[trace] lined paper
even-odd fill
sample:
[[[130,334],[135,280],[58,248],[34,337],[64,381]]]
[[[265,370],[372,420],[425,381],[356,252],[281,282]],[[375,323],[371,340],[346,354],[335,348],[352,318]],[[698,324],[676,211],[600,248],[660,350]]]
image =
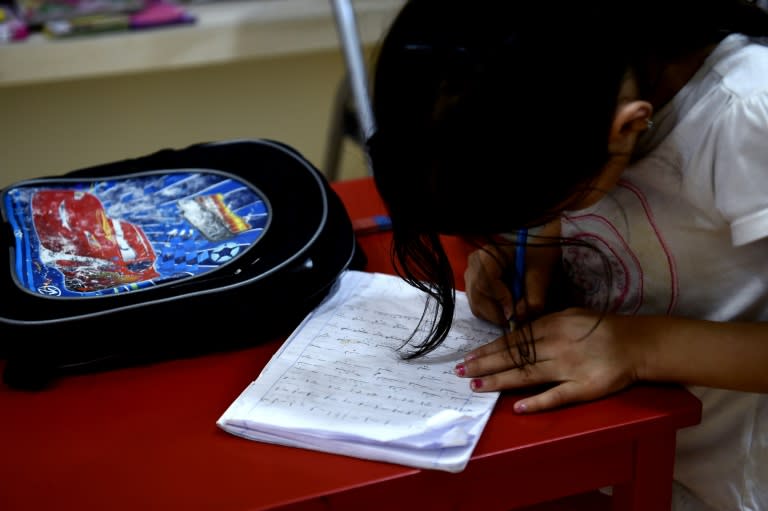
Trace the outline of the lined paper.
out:
[[[498,398],[498,393],[473,393],[467,381],[454,375],[453,368],[467,351],[499,336],[498,327],[473,317],[463,293],[457,292],[457,309],[449,336],[438,349],[426,356],[410,361],[403,360],[398,350],[416,327],[423,311],[425,300],[424,294],[391,275],[346,271],[329,297],[301,323],[260,374],[229,407],[216,423],[225,431],[251,439],[347,455],[456,472],[465,467]]]

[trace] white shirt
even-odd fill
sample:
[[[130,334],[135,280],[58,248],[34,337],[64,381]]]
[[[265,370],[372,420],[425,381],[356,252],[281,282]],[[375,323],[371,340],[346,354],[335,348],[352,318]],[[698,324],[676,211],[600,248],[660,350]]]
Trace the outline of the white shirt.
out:
[[[606,280],[602,259],[592,251],[577,247],[565,247],[562,255],[567,272],[578,288],[582,304],[601,309],[608,300],[610,311],[627,314],[665,314],[719,321],[768,321],[768,48],[740,35],[732,35],[722,41],[686,86],[654,117],[655,127],[641,139],[639,148],[644,157],[625,171],[616,189],[598,203],[585,210],[569,213],[563,220],[563,235],[589,241],[609,256],[612,279]],[[703,402],[702,424],[679,431],[675,478],[685,488],[674,496],[677,510],[768,511],[768,395],[697,387],[690,388]]]

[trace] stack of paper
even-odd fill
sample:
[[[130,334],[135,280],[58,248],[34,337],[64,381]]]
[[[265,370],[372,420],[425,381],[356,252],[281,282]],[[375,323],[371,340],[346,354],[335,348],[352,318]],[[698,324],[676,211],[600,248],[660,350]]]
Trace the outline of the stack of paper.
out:
[[[457,292],[457,308],[450,334],[439,348],[425,357],[405,362],[398,350],[417,325],[424,309],[425,296],[395,276],[346,271],[326,300],[305,319],[274,356],[256,380],[250,384],[217,421],[218,426],[230,433],[254,440],[401,464],[416,467],[458,472],[464,469],[498,398],[498,393],[473,393],[466,380],[455,376],[453,368],[467,351],[498,336],[499,328],[472,316],[463,293]]]

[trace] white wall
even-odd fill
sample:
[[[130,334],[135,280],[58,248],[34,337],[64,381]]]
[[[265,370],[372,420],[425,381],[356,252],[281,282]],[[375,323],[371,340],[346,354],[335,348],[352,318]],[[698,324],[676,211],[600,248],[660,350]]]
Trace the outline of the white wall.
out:
[[[277,139],[294,146],[322,170],[328,125],[335,91],[344,67],[339,51],[320,51],[276,58],[262,58],[195,68],[13,86],[0,86],[0,188],[20,179],[61,173],[78,168],[146,154],[167,147],[181,148],[193,143],[216,140],[261,137]],[[340,178],[348,178],[365,174],[364,160],[354,145],[346,143]]]

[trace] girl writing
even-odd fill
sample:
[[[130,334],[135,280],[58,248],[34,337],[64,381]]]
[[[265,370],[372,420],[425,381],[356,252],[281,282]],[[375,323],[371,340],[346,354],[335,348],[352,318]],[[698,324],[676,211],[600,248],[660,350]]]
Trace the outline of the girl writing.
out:
[[[515,403],[517,413],[532,413],[612,394],[638,381],[678,382],[686,385],[703,401],[703,423],[679,432],[676,465],[675,509],[768,511],[768,48],[757,38],[768,34],[768,15],[754,2],[738,0],[611,0],[583,2],[412,0],[406,3],[385,37],[376,62],[373,89],[377,130],[368,143],[376,183],[392,217],[394,257],[402,277],[430,294],[434,307],[428,336],[415,344],[414,358],[434,348],[447,334],[453,308],[453,274],[439,240],[442,234],[462,235],[485,245],[470,257],[464,281],[474,314],[515,328],[467,356],[455,369],[478,392],[546,385],[545,389]],[[525,275],[515,273],[516,231],[527,230]],[[519,298],[510,291],[517,285],[523,290]]]

